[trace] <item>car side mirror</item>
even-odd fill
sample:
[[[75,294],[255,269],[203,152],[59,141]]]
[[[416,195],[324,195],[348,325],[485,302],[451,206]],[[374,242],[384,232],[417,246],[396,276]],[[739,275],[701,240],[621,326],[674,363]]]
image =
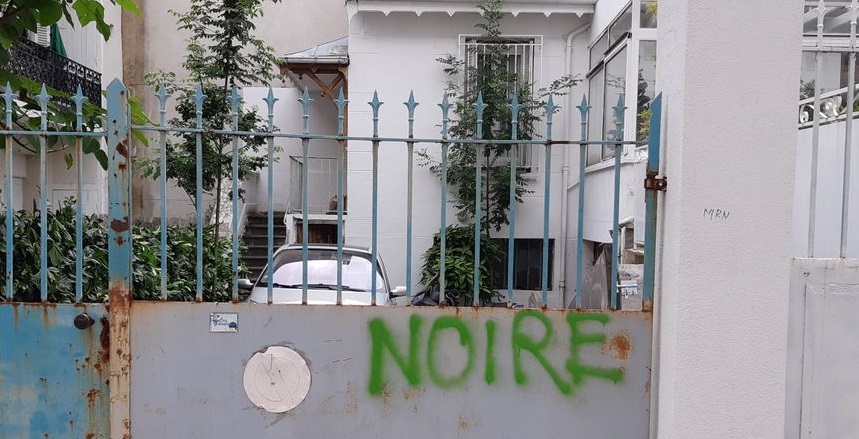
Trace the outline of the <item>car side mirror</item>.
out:
[[[251,291],[253,288],[253,283],[248,279],[239,279],[238,282],[238,287],[240,290],[247,291]]]
[[[407,292],[407,288],[404,286],[396,286],[391,292],[391,296],[393,297],[397,297],[404,296]]]

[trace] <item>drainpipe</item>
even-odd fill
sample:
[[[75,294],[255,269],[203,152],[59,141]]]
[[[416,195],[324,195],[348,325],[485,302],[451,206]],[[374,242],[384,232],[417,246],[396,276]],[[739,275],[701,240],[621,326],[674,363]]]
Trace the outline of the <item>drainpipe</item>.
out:
[[[562,189],[563,187],[561,206],[560,255],[560,276],[559,287],[562,308],[567,306],[566,287],[566,270],[568,205],[569,190],[567,189],[569,185],[569,164],[570,156],[569,152],[570,146],[565,146],[563,150],[562,171]],[[574,38],[590,29],[590,24],[586,24],[574,30],[566,36],[565,57],[565,75],[571,75],[573,70],[572,52],[572,42]],[[566,106],[568,114],[565,126],[564,139],[571,139],[572,130],[571,126],[574,119],[571,111],[574,107],[572,93],[568,93],[566,97]]]

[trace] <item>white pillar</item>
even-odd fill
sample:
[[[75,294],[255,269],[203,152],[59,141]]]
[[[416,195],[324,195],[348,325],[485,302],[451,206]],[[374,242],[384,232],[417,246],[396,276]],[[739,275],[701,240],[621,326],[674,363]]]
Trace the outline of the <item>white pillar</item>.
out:
[[[665,93],[664,166],[669,182],[663,205],[660,280],[657,285],[656,394],[654,425],[659,438],[784,438],[785,376],[790,233],[801,43],[801,3],[776,0],[733,1],[659,0],[659,88]]]

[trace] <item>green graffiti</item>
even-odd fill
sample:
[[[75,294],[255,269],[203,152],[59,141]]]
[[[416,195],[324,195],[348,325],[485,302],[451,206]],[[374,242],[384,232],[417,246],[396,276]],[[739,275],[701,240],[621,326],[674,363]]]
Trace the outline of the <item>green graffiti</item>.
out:
[[[564,380],[542,353],[550,344],[554,330],[550,320],[544,313],[534,310],[524,310],[517,313],[513,320],[512,338],[513,356],[514,378],[517,384],[521,386],[527,384],[528,378],[522,366],[521,359],[521,351],[528,351],[546,371],[561,393],[568,396],[572,390],[572,386]],[[521,332],[522,322],[528,318],[536,319],[544,326],[544,335],[539,341],[535,341],[526,334]]]
[[[370,395],[379,395],[384,385],[384,353],[386,349],[393,360],[397,364],[410,385],[415,386],[421,383],[421,377],[419,361],[419,350],[420,328],[423,321],[418,315],[411,315],[409,322],[410,332],[407,358],[403,356],[398,348],[394,337],[382,319],[378,318],[372,319],[369,324],[372,343],[372,349],[370,369],[369,391]]]
[[[430,331],[427,346],[427,367],[429,375],[434,384],[443,389],[453,387],[464,383],[468,378],[474,368],[475,346],[472,334],[467,326],[458,318],[451,316],[443,316],[436,319]],[[437,358],[436,354],[438,345],[439,335],[444,329],[453,329],[457,331],[459,336],[460,345],[466,348],[468,357],[466,365],[460,374],[452,377],[443,377],[436,362]]]
[[[605,333],[582,333],[579,325],[584,322],[593,321],[600,323],[604,326],[609,322],[609,316],[605,314],[591,313],[572,313],[567,315],[566,319],[568,323],[570,331],[570,352],[569,357],[566,363],[566,367],[570,374],[574,385],[581,385],[586,377],[590,376],[603,379],[610,380],[617,383],[623,378],[623,371],[620,369],[607,369],[584,365],[580,362],[580,350],[583,345],[590,344],[602,344],[606,339]]]
[[[408,347],[399,344],[395,332],[380,318],[372,319],[369,323],[371,342],[370,375],[368,389],[370,394],[376,396],[381,395],[386,384],[386,366],[390,358],[400,371],[409,385],[414,387],[422,384],[424,366],[431,382],[439,388],[448,389],[463,385],[470,379],[480,355],[477,350],[483,346],[475,336],[481,332],[471,327],[467,321],[454,316],[439,316],[434,321],[424,341],[422,332],[423,320],[418,314],[409,317]],[[569,348],[564,366],[559,369],[552,364],[548,355],[553,345],[557,348],[555,329],[551,320],[544,312],[537,310],[522,310],[515,314],[512,321],[510,344],[512,355],[513,382],[520,386],[526,386],[531,378],[526,371],[524,356],[529,355],[546,373],[562,395],[570,395],[591,378],[619,383],[625,375],[622,368],[605,368],[583,363],[582,349],[590,345],[598,345],[606,342],[607,337],[604,332],[584,332],[581,326],[589,322],[594,322],[605,327],[610,321],[609,314],[593,313],[567,313],[566,320],[569,332]],[[484,382],[489,386],[499,382],[496,349],[499,327],[495,320],[485,320]],[[459,370],[453,370],[445,361],[446,339],[440,335],[447,331],[455,331],[458,336],[460,349],[467,355],[466,364]],[[422,355],[422,345],[426,343],[426,356]]]
[[[497,323],[492,320],[487,320],[486,325],[487,345],[485,361],[485,371],[484,376],[486,384],[490,385],[494,383],[496,378],[496,361],[494,353],[495,347],[495,341],[496,339],[495,334]]]

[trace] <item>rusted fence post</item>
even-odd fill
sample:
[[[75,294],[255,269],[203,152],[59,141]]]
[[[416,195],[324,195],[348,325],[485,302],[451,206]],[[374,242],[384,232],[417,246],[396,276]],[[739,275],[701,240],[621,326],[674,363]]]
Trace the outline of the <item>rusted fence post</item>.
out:
[[[109,311],[110,333],[110,434],[112,439],[130,438],[130,406],[129,402],[130,346],[129,320],[132,291],[131,274],[131,230],[129,197],[130,177],[129,173],[130,155],[128,140],[128,131],[127,88],[116,78],[107,88],[107,150],[109,158],[108,181],[109,211],[108,243],[109,257]]]

